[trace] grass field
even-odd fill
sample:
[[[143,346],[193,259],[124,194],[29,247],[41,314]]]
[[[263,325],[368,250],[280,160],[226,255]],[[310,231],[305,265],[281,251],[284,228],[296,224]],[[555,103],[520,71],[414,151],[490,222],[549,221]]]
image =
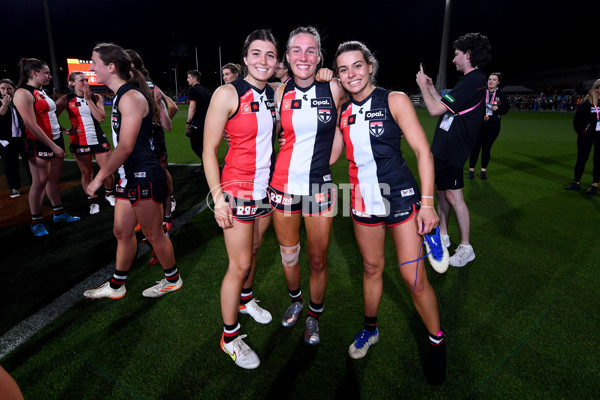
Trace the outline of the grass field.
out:
[[[143,299],[141,291],[163,277],[159,267],[146,266],[147,255],[136,262],[127,282],[128,295],[120,301],[81,301],[0,361],[19,383],[27,399],[343,399],[436,398],[593,399],[600,393],[600,346],[595,336],[600,326],[598,225],[600,213],[600,198],[562,190],[572,179],[576,138],[571,126],[572,114],[511,112],[504,118],[502,131],[493,151],[487,181],[466,181],[464,192],[471,213],[472,239],[477,259],[462,269],[451,268],[444,276],[426,269],[438,297],[442,325],[447,334],[448,378],[440,388],[427,385],[420,367],[427,350],[425,332],[398,272],[391,242],[387,247],[384,292],[379,313],[380,343],[370,349],[366,359],[355,361],[347,357],[347,348],[362,325],[362,264],[353,236],[350,217],[336,216],[329,251],[329,283],[321,325],[321,345],[315,350],[302,342],[303,323],[289,330],[278,323],[289,302],[274,231],[269,227],[259,256],[254,291],[262,306],[272,312],[274,320],[266,326],[255,323],[249,316],[241,315],[242,331],[263,362],[257,370],[247,371],[236,367],[218,347],[221,331],[219,288],[228,262],[222,236],[209,209],[199,214],[172,236],[178,266],[184,280],[183,290],[159,299]],[[74,184],[64,189],[65,204],[78,209],[83,221],[55,229],[45,242],[31,239],[27,224],[1,229],[4,256],[1,269],[5,289],[0,298],[0,335],[114,258],[114,240],[111,236],[111,209],[104,207],[98,219],[85,215],[81,189]],[[177,167],[174,174],[178,206],[176,217],[206,196],[206,181],[191,168]],[[184,109],[176,117],[175,132],[167,135],[170,162],[197,162],[183,133]],[[346,160],[339,161],[332,170],[337,183],[348,182]],[[431,139],[435,120],[418,109],[423,126]],[[304,251],[301,258],[303,289],[308,295],[308,268]],[[64,182],[78,181],[76,166],[68,162]],[[455,247],[459,235],[453,219],[449,231]],[[587,188],[591,178],[591,160],[581,184]],[[415,171],[414,155],[405,147],[407,161]]]

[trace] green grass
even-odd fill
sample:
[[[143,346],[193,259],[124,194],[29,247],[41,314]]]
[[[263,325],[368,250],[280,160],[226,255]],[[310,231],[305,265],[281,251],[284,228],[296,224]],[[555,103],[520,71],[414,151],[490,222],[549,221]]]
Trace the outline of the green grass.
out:
[[[425,332],[398,272],[391,242],[387,245],[384,291],[379,314],[380,341],[362,361],[349,360],[346,349],[362,323],[362,268],[349,217],[336,216],[329,251],[329,283],[321,325],[322,343],[317,349],[306,347],[301,339],[303,324],[285,330],[278,321],[289,302],[281,269],[277,242],[272,227],[267,231],[259,257],[254,292],[275,319],[265,327],[241,315],[242,331],[263,362],[257,370],[245,371],[235,366],[217,347],[221,332],[219,289],[228,262],[221,234],[210,211],[202,212],[172,236],[178,265],[184,280],[184,289],[160,299],[143,299],[140,292],[162,276],[160,268],[146,266],[146,257],[135,264],[127,283],[128,295],[120,301],[82,301],[3,360],[2,365],[14,376],[28,399],[136,399],[187,398],[208,399],[317,398],[424,399],[437,398],[518,399],[595,398],[600,380],[600,347],[595,336],[600,318],[597,229],[600,199],[561,189],[572,180],[576,138],[571,126],[572,114],[511,112],[504,118],[502,131],[493,151],[487,181],[466,181],[464,193],[471,212],[472,242],[478,258],[463,269],[451,268],[444,276],[427,269],[438,298],[442,324],[448,335],[448,380],[441,388],[428,386],[420,368],[427,351]],[[170,162],[196,162],[179,123],[173,134],[167,134]],[[45,266],[33,260],[32,240],[23,236],[20,254],[30,271],[27,280],[11,282],[11,286],[35,284],[37,274],[47,274]],[[347,182],[347,163],[344,159],[334,166],[334,176],[338,183]],[[89,240],[89,260],[107,251],[109,260],[114,253]],[[436,121],[419,109],[419,116],[430,138]],[[176,184],[176,192],[200,185],[191,175]],[[301,258],[303,289],[308,294],[308,270],[304,251]],[[451,219],[450,234],[455,246],[459,235],[455,221]],[[404,153],[414,172],[415,159],[407,146]],[[591,160],[583,179],[584,187],[591,179]],[[54,265],[51,273],[60,277],[65,267]],[[61,252],[65,242],[55,250],[68,260],[70,256]],[[11,299],[2,299],[2,313]],[[85,217],[80,229],[92,223]],[[97,229],[110,231],[109,225]],[[106,261],[98,259],[97,268]]]

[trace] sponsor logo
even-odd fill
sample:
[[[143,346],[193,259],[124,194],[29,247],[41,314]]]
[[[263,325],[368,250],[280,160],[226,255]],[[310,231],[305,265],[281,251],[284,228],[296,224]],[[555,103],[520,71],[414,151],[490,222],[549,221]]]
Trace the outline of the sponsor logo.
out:
[[[316,98],[311,100],[311,106],[312,108],[319,107],[327,107],[331,108],[332,102],[330,98]]]
[[[46,97],[41,93],[39,93],[39,98],[41,99],[45,99]]]
[[[135,198],[136,196],[136,191],[134,190],[129,190],[128,197],[132,197]]]
[[[117,116],[113,115],[111,119],[112,121],[112,126],[114,130],[118,130],[119,128],[119,122]]]
[[[250,102],[251,112],[253,112],[254,113],[259,111],[259,102]]]
[[[134,177],[137,178],[145,178],[146,176],[146,172],[142,171],[143,172],[134,172]]]
[[[370,214],[365,213],[352,209],[352,214],[358,216],[358,217],[362,217],[369,218],[373,216]]]
[[[77,107],[81,107],[81,102],[75,102],[75,106]]]
[[[383,122],[381,121],[375,121],[369,123],[369,130],[371,135],[375,137],[380,137],[384,132]]]
[[[363,108],[360,108],[359,110],[359,114],[363,114]]]
[[[89,153],[91,151],[90,147],[83,147],[85,148],[80,148],[80,152],[83,153]]]
[[[324,123],[329,123],[327,122],[331,121],[331,111],[328,109],[318,109],[317,113],[318,117],[319,120]]]
[[[274,101],[270,100],[266,100],[265,102],[266,108],[270,110],[274,110],[275,106],[275,105]]]
[[[455,100],[450,94],[446,94],[443,98],[444,98],[450,102],[450,103],[454,103],[455,101]]]
[[[142,189],[142,192],[141,190],[142,197],[148,197],[149,193],[149,190],[147,189]]]
[[[408,188],[410,189],[405,189],[401,191],[401,196],[404,197],[413,196],[415,193],[413,188]]]
[[[355,114],[348,116],[348,125],[351,125],[355,124],[356,120],[356,116]]]
[[[316,201],[320,203],[326,201],[326,194],[324,193],[318,193],[314,195]]]
[[[386,117],[386,110],[384,109],[374,109],[376,110],[371,110],[366,112],[365,115],[365,120],[369,121],[370,120],[384,120]]]
[[[125,189],[121,186],[117,185],[115,189],[117,193],[124,193]]]
[[[302,98],[303,100],[307,101],[308,99],[307,95],[305,93]]]
[[[38,157],[48,157],[53,156],[53,152],[38,152]]]
[[[236,209],[236,214],[242,216],[246,216],[255,215],[257,211],[258,207],[259,206],[253,205],[249,205],[247,206],[238,206]]]
[[[102,143],[102,147],[105,148],[109,148],[109,144],[107,143]]]
[[[394,215],[394,217],[400,217],[410,215],[411,211],[409,210],[407,211],[397,211]]]
[[[325,175],[323,176],[323,180],[326,182],[328,182],[332,180],[332,175],[330,174]]]
[[[296,99],[297,100],[292,100],[291,103],[290,108],[293,109],[301,109],[302,107],[302,100]]]
[[[288,196],[284,196],[280,194],[277,194],[273,192],[271,192],[270,197],[272,202],[279,204],[286,205],[292,205],[293,199],[293,198]]]

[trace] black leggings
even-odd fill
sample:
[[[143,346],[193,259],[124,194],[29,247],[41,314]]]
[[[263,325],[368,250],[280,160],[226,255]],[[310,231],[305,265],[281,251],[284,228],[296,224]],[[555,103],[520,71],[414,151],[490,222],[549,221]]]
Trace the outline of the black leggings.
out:
[[[598,183],[600,180],[600,132],[596,131],[592,131],[583,135],[579,135],[577,139],[577,159],[574,170],[574,182],[580,182],[582,176],[584,172],[585,166],[590,154],[592,147],[594,147],[593,164],[593,183]]]
[[[500,123],[494,124],[491,126],[486,126],[489,124],[483,123],[479,132],[472,151],[469,158],[469,168],[474,168],[477,162],[481,150],[481,169],[487,169],[491,156],[491,147],[499,135],[500,131]]]

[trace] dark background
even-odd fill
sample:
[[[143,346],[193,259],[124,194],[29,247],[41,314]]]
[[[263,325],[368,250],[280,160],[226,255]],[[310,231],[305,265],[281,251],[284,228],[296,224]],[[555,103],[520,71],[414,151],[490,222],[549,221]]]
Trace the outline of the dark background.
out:
[[[445,4],[445,0],[393,1],[289,1],[285,2],[251,1],[242,2],[173,0],[169,1],[85,0],[47,0],[58,64],[63,70],[59,74],[62,89],[66,84],[66,58],[88,59],[95,43],[109,41],[137,50],[142,56],[154,80],[165,90],[175,90],[175,66],[179,90],[186,88],[185,71],[196,67],[195,52],[197,48],[202,84],[213,90],[219,83],[219,45],[223,62],[240,62],[241,47],[246,35],[256,28],[271,28],[279,41],[281,53],[290,30],[310,23],[321,31],[326,66],[330,66],[338,43],[352,39],[361,40],[375,52],[380,62],[379,84],[387,88],[414,92],[418,90],[414,80],[420,61],[435,82],[438,70]],[[454,0],[452,6],[447,76],[448,87],[452,87],[459,76],[451,63],[452,41],[466,32],[480,32],[488,36],[492,45],[492,60],[485,72],[503,71],[505,85],[524,85],[536,90],[583,88],[584,83],[600,77],[600,60],[597,43],[600,2],[566,1],[516,1]],[[42,0],[3,0],[0,7],[2,23],[0,70],[2,76],[17,79],[16,64],[21,57],[37,57],[51,64]]]

